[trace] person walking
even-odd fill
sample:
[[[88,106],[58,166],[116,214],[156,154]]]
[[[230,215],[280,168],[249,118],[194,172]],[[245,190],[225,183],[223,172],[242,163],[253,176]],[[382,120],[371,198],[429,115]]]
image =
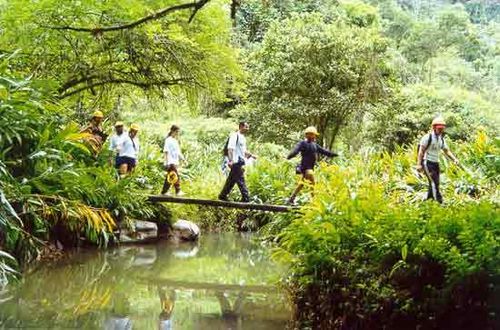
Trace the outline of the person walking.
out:
[[[164,143],[164,148],[163,150],[165,159],[164,162],[164,167],[166,171],[165,179],[161,193],[162,194],[168,194],[168,189],[169,191],[171,185],[174,185],[176,196],[182,196],[185,194],[181,191],[180,184],[180,179],[178,173],[178,167],[180,164],[180,160],[184,161],[185,159],[181,151],[180,146],[178,140],[178,136],[180,132],[180,128],[176,125],[172,125]]]
[[[137,135],[140,127],[136,124],[131,124],[128,134],[122,141],[120,146],[118,146],[119,150],[119,154],[117,158],[116,165],[118,167],[119,173],[122,178],[133,171],[137,165],[140,148],[140,144]]]
[[[102,124],[104,116],[101,111],[98,110],[93,113],[89,123],[85,128],[81,130],[81,133],[88,133],[92,135],[90,142],[92,146],[96,155],[101,150],[102,146],[106,140],[108,135],[103,131]]]
[[[301,161],[296,169],[296,173],[302,175],[302,178],[294,191],[288,200],[288,204],[295,204],[295,198],[304,186],[304,181],[314,185],[315,182],[314,177],[314,169],[317,159],[317,155],[321,154],[331,158],[339,155],[326,149],[317,144],[316,140],[319,134],[316,128],[312,126],[306,128],[304,132],[305,136],[305,139],[299,142],[286,158],[291,159],[300,153],[301,155]]]
[[[245,182],[244,172],[245,158],[257,158],[256,156],[247,151],[245,134],[249,131],[249,124],[244,121],[240,122],[238,131],[231,133],[227,143],[227,156],[228,160],[227,164],[230,169],[229,175],[227,177],[223,188],[218,197],[220,200],[227,201],[228,195],[231,191],[236,183],[242,195],[241,202],[249,202],[250,200],[249,192]]]
[[[431,131],[422,137],[419,144],[416,169],[420,172],[424,172],[428,180],[429,185],[427,199],[433,199],[442,204],[443,200],[439,187],[440,179],[439,154],[439,150],[443,150],[444,154],[452,160],[456,165],[460,165],[458,160],[449,149],[443,137],[446,126],[445,120],[441,117],[436,117],[432,122],[431,127],[432,127]]]
[[[128,136],[127,132],[124,129],[124,125],[122,121],[117,121],[115,124],[115,133],[111,136],[110,141],[109,149],[112,153],[110,157],[110,164],[113,164],[113,160],[114,160],[114,164],[116,168],[118,168],[117,163],[117,159],[119,154],[120,148],[122,144],[124,139]]]

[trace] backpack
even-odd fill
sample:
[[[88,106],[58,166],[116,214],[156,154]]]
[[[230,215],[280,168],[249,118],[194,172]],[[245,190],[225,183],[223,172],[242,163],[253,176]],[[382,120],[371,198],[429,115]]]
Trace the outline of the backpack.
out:
[[[228,157],[228,144],[231,136],[229,136],[226,141],[224,145],[222,153],[223,153],[223,156]],[[239,135],[237,135],[236,146],[238,143]]]
[[[428,133],[428,140],[426,144],[426,150],[428,149],[432,142],[432,133]],[[420,143],[418,143],[417,150],[417,161],[418,159],[418,155],[420,151],[420,147],[421,147]],[[442,136],[442,142],[441,140],[442,147],[444,144],[444,136]]]

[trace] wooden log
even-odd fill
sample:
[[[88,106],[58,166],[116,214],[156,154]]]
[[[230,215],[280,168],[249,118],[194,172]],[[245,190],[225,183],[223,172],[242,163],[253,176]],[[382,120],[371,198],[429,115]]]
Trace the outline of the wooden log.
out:
[[[249,203],[215,200],[199,199],[191,198],[177,197],[165,195],[150,195],[148,199],[151,202],[164,202],[173,203],[188,204],[207,205],[205,206],[223,207],[240,209],[255,210],[274,212],[286,212],[299,208],[282,205],[257,204]]]

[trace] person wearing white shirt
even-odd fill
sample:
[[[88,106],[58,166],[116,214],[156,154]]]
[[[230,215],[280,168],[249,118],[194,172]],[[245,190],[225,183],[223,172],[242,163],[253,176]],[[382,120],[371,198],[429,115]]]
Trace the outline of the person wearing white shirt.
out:
[[[218,197],[220,200],[227,201],[227,196],[231,191],[235,184],[237,184],[242,196],[241,202],[249,202],[249,192],[245,182],[244,171],[245,159],[251,157],[255,159],[257,158],[246,150],[246,139],[244,135],[249,129],[248,123],[243,121],[239,123],[239,130],[230,134],[227,145],[228,166],[230,167],[230,171],[223,188]]]
[[[133,171],[137,164],[140,147],[139,140],[137,134],[139,130],[139,126],[136,124],[132,124],[130,127],[129,133],[125,136],[118,147],[117,147],[119,151],[116,163],[118,167],[121,178]]]
[[[180,161],[184,159],[178,140],[178,136],[180,132],[180,128],[176,125],[172,125],[164,143],[164,148],[163,150],[165,158],[164,161],[164,167],[167,173],[166,174],[161,194],[167,194],[172,184],[173,185],[177,196],[181,196],[185,194],[181,191],[180,184],[180,179],[178,173],[178,166],[180,165]]]
[[[119,150],[124,139],[128,136],[127,131],[124,130],[124,126],[123,122],[119,121],[118,120],[115,124],[115,134],[111,135],[109,149],[112,153],[111,157],[110,158],[110,164],[114,163],[113,162],[113,157],[115,161],[115,166],[116,168],[120,167],[117,164],[117,159],[119,155]]]
[[[440,117],[436,117],[432,123],[432,131],[421,138],[417,160],[417,171],[424,171],[429,183],[429,186],[427,199],[433,199],[440,203],[443,201],[439,188],[440,175],[439,160],[439,153],[441,149],[455,164],[459,164],[458,159],[452,154],[443,138],[444,131],[446,127],[445,121]]]

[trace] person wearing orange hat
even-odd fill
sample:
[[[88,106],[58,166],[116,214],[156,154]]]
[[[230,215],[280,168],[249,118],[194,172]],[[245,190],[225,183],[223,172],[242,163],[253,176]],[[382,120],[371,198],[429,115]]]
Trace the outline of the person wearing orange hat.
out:
[[[443,137],[446,126],[444,119],[439,116],[433,119],[431,126],[432,128],[431,132],[422,137],[419,144],[417,160],[417,170],[420,172],[424,172],[428,180],[429,184],[427,199],[433,199],[440,203],[443,201],[439,188],[440,177],[439,156],[439,151],[442,150],[455,164],[459,164],[458,160],[449,149]]]
[[[305,139],[299,142],[287,157],[287,159],[290,159],[301,153],[301,162],[296,169],[296,173],[302,175],[302,179],[291,196],[288,201],[289,204],[295,204],[295,198],[303,187],[305,181],[313,185],[315,184],[314,175],[314,167],[316,163],[318,153],[330,157],[334,157],[339,155],[326,149],[325,149],[316,143],[316,140],[319,135],[317,129],[313,126],[309,126],[304,130]]]
[[[108,134],[104,133],[102,126],[102,123],[104,116],[101,111],[97,110],[92,115],[89,125],[82,130],[81,133],[88,133],[92,135],[90,142],[93,147],[95,152],[99,152],[107,138]]]
[[[137,164],[140,147],[139,140],[137,134],[139,130],[139,126],[136,124],[132,124],[129,129],[128,135],[123,139],[119,147],[119,153],[116,162],[119,172],[121,178],[132,172],[135,168]]]

